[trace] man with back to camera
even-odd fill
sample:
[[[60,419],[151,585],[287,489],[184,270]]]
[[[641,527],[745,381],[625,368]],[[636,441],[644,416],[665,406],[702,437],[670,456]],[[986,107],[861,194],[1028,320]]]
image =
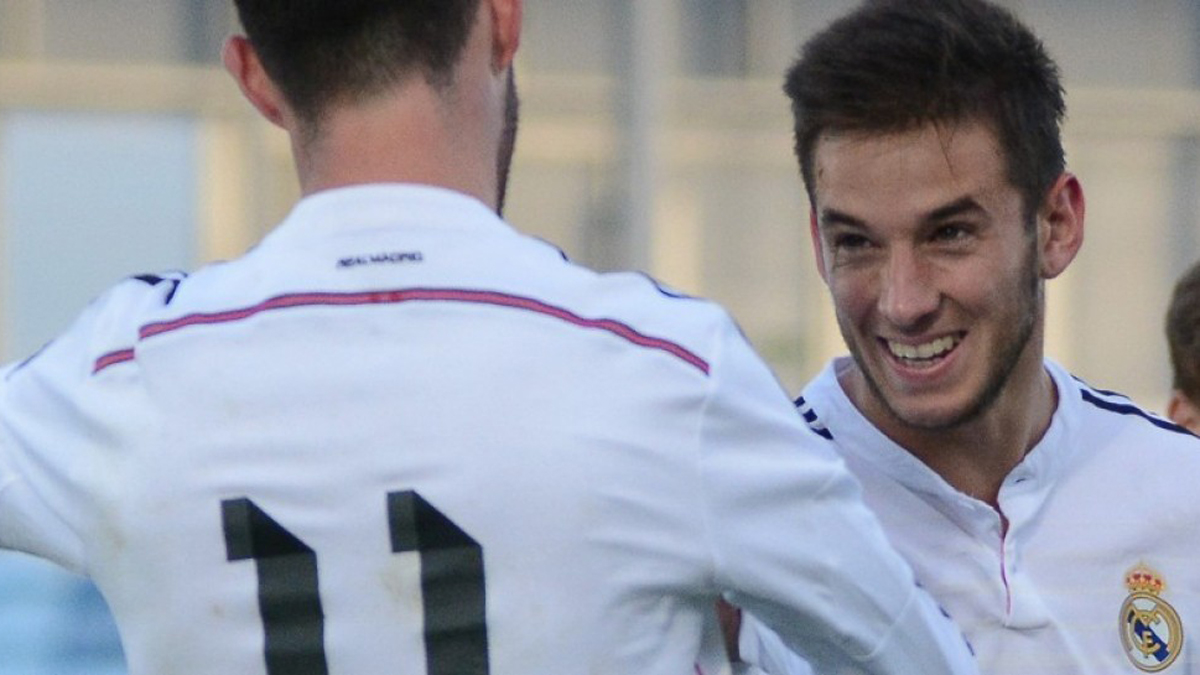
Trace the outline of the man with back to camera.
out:
[[[795,114],[796,149],[812,210],[810,227],[818,268],[832,296],[837,320],[851,357],[834,359],[795,402],[812,429],[838,446],[892,541],[913,566],[917,579],[962,626],[984,672],[994,675],[1157,672],[1194,673],[1200,658],[1191,636],[1200,626],[1200,572],[1195,525],[1200,519],[1193,483],[1200,472],[1200,443],[1178,427],[1143,411],[1121,395],[1093,388],[1044,357],[1045,281],[1064,272],[1083,243],[1084,197],[1079,180],[1066,170],[1059,131],[1065,108],[1057,68],[1038,39],[1008,11],[980,0],[880,0],[865,3],[809,40],[784,85]],[[807,666],[750,617],[741,627],[740,657],[775,675],[809,672]]]
[[[571,264],[553,247],[519,235],[498,218],[515,132],[517,104],[512,65],[520,34],[521,0],[237,0],[246,35],[228,40],[223,61],[255,109],[288,132],[304,197],[282,224],[244,257],[194,273],[130,278],[93,303],[67,332],[36,357],[5,370],[0,391],[0,545],[36,554],[93,577],[114,611],[132,674],[483,674],[695,673],[702,625],[717,594],[729,593],[839,673],[975,673],[974,663],[958,631],[914,583],[910,569],[889,546],[840,459],[796,418],[770,374],[723,312],[712,304],[667,293],[639,274],[599,275]],[[807,533],[780,542],[785,529]]]
[[[1172,371],[1172,390],[1165,410],[1169,418],[1194,433],[1200,433],[1200,263],[1194,263],[1177,281],[1173,288],[1166,317],[1165,328]]]

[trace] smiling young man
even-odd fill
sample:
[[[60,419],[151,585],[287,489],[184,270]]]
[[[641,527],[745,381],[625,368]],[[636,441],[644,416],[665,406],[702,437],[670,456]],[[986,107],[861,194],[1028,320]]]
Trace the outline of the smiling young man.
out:
[[[1082,242],[1083,197],[1077,180],[1066,173],[1054,182],[1032,224],[1026,217],[1022,195],[1007,179],[1003,156],[991,124],[982,120],[964,120],[881,134],[830,131],[817,143],[813,157],[818,205],[811,218],[818,266],[833,296],[840,329],[853,357],[837,375],[850,400],[876,427],[962,491],[995,506],[1003,478],[1045,432],[1055,406],[1056,390],[1042,362],[1042,280],[1063,272]]]
[[[1200,471],[1200,442],[1168,422],[1145,413],[1119,394],[1093,389],[1044,356],[1045,282],[1066,270],[1083,242],[1085,200],[1079,179],[1066,170],[1059,132],[1065,106],[1056,67],[1037,38],[1008,11],[979,0],[881,0],[867,3],[810,40],[784,85],[795,114],[796,149],[812,209],[810,227],[818,268],[830,292],[850,357],[834,359],[796,401],[813,430],[836,443],[897,548],[913,565],[919,580],[963,627],[986,674],[1198,672],[1200,655],[1190,636],[1200,627],[1199,505],[1192,486]],[[750,618],[742,621],[740,656],[774,675],[807,672],[808,667]]]

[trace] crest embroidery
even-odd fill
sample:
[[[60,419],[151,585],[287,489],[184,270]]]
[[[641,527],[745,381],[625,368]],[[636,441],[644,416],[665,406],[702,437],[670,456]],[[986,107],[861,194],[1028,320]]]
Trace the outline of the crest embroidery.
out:
[[[1183,628],[1178,612],[1159,595],[1166,589],[1164,578],[1146,566],[1139,564],[1126,574],[1125,583],[1130,592],[1120,609],[1120,627],[1122,644],[1126,654],[1135,667],[1144,672],[1157,672],[1166,669],[1177,659],[1184,646]]]

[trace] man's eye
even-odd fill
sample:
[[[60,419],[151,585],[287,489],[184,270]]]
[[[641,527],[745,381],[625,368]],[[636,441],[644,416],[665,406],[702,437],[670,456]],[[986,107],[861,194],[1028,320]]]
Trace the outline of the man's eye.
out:
[[[838,234],[833,239],[833,246],[837,249],[853,250],[865,248],[871,243],[866,237],[856,234]]]
[[[968,236],[969,232],[967,228],[960,225],[953,224],[941,225],[933,232],[932,239],[936,241],[953,242],[963,239]]]

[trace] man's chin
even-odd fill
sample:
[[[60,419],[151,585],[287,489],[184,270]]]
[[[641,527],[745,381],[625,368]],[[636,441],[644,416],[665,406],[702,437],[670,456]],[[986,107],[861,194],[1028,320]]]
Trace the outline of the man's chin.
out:
[[[943,432],[951,430],[959,426],[965,421],[962,414],[950,414],[943,412],[929,412],[923,411],[914,413],[906,412],[899,412],[893,409],[893,416],[905,426],[917,430],[928,432]]]
[[[895,420],[912,429],[928,432],[944,432],[956,429],[978,417],[979,411],[978,406],[965,404],[939,403],[914,397],[884,396],[884,404]]]

